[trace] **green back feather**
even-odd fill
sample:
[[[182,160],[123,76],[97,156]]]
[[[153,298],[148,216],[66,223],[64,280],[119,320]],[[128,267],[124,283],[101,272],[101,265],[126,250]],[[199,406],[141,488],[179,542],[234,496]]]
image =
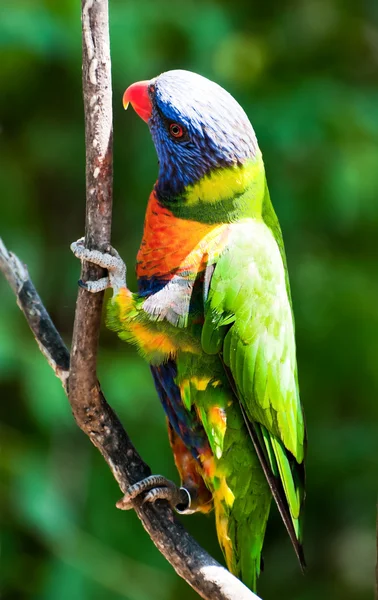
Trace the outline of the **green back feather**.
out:
[[[283,242],[280,228],[266,189],[262,206],[262,216],[248,219],[232,226],[232,231],[227,248],[218,261],[212,279],[205,310],[205,321],[202,333],[202,346],[207,353],[222,353],[223,360],[234,381],[236,393],[250,422],[256,424],[261,446],[272,474],[281,484],[296,537],[301,541],[301,529],[300,522],[304,495],[302,478],[305,440],[305,427],[298,389],[293,315]]]

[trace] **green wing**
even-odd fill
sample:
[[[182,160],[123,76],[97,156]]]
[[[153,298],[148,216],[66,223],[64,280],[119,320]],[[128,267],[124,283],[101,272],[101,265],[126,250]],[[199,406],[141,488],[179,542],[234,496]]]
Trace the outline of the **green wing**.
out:
[[[301,513],[304,497],[304,468],[305,424],[298,391],[294,327],[282,240],[276,240],[271,225],[254,219],[248,219],[241,223],[233,224],[229,242],[226,250],[218,260],[211,281],[205,308],[205,321],[202,333],[202,343],[204,351],[211,354],[220,353],[234,391],[239,401],[246,424],[277,504],[295,548],[300,562],[304,563],[301,545]]]

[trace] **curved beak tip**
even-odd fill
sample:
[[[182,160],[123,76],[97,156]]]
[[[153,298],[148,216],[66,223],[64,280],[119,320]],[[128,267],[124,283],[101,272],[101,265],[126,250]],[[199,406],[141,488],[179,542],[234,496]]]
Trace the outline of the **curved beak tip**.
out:
[[[126,90],[123,96],[123,103],[124,109],[127,109],[128,105],[131,104],[138,115],[146,122],[148,122],[152,114],[152,104],[149,92],[149,81],[140,81],[129,86]]]

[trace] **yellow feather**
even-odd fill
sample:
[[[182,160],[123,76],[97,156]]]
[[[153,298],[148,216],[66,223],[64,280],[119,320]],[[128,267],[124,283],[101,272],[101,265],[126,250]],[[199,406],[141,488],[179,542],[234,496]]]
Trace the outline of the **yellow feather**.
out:
[[[216,526],[219,542],[222,547],[228,568],[229,566],[230,569],[233,561],[233,550],[232,541],[228,534],[228,516],[227,518],[228,509],[232,507],[235,498],[233,493],[227,484],[225,476],[220,479],[220,485],[213,493],[213,498],[216,517]]]
[[[218,169],[188,188],[186,192],[186,203],[193,204],[206,202],[211,203],[215,203],[229,197],[242,194],[253,181],[257,182],[262,178],[257,177],[261,171],[262,159],[260,151],[256,159],[248,162],[240,166],[236,165],[222,169]]]

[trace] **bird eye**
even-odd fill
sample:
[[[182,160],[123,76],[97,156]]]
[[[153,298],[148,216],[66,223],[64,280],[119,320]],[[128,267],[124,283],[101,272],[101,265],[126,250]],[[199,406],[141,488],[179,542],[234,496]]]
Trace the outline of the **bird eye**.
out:
[[[184,128],[180,125],[176,123],[171,123],[169,127],[169,132],[173,138],[179,138],[183,137],[184,133]]]

